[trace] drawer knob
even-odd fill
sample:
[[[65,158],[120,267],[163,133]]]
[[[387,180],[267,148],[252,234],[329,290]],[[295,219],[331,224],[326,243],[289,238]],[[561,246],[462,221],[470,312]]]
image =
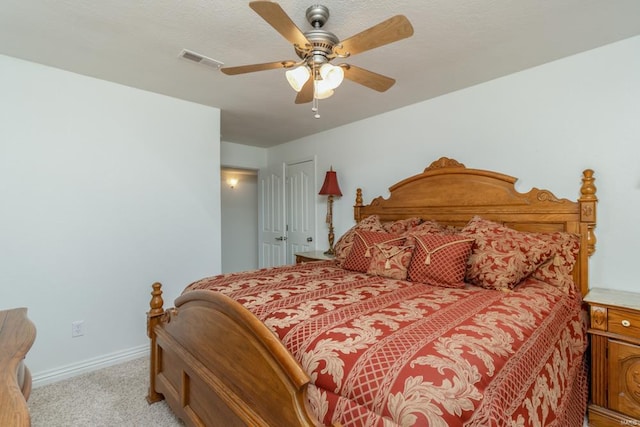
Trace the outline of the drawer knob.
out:
[[[628,327],[632,324],[631,323],[630,321],[625,319],[626,320],[622,320],[621,323],[623,327]]]

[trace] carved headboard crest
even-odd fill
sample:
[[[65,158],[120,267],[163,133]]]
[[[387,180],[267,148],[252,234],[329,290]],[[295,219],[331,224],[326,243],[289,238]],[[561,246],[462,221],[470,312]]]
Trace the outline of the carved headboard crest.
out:
[[[424,171],[425,172],[432,170],[440,169],[445,168],[451,168],[458,167],[465,168],[465,165],[453,159],[452,159],[446,157],[442,157],[437,160],[432,162]]]

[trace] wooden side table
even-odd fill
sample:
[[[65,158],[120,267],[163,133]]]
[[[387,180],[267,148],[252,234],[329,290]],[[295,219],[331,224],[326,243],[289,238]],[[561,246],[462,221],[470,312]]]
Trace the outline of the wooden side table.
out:
[[[319,250],[315,251],[312,251],[295,253],[296,260],[296,264],[308,262],[312,262],[332,260],[334,259],[334,255],[325,255],[323,250]]]
[[[589,291],[583,300],[589,305],[590,323],[589,329],[591,354],[591,400],[589,404],[589,425],[597,427],[601,426],[640,425],[640,294],[629,292],[595,288]]]
[[[9,310],[0,311],[0,426],[22,427],[31,425],[27,402],[31,389],[31,374],[22,361],[35,340],[36,332],[35,326],[27,317],[27,308],[17,308]]]

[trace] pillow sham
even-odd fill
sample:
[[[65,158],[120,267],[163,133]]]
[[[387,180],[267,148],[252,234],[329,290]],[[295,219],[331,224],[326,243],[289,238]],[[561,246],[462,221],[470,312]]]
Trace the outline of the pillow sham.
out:
[[[342,266],[344,269],[366,273],[372,260],[371,248],[376,244],[385,243],[398,246],[404,244],[405,238],[399,235],[390,233],[361,230],[356,230],[354,234],[353,244]]]
[[[465,236],[449,234],[432,234],[418,235],[410,234],[415,241],[415,248],[408,269],[408,280],[415,282],[444,287],[460,288],[465,286],[464,281],[467,261],[471,253],[474,240]]]
[[[399,246],[388,243],[374,244],[371,250],[371,260],[367,272],[369,274],[401,280],[406,280],[408,267],[412,258],[414,246]]]
[[[555,232],[551,233],[537,233],[536,236],[546,242],[552,249],[554,255],[549,259],[541,264],[532,274],[531,277],[538,279],[557,287],[566,292],[572,291],[576,289],[573,280],[572,272],[578,256],[580,247],[580,236],[575,234],[564,232]]]
[[[365,218],[351,228],[340,237],[334,246],[335,258],[341,265],[344,262],[353,244],[356,230],[364,230],[384,232],[384,229],[378,215],[372,215]]]
[[[446,227],[435,221],[430,220],[426,220],[411,228],[408,232],[415,235],[431,234],[436,233],[443,233],[447,231]]]
[[[498,223],[474,216],[462,230],[462,234],[475,240],[471,254],[468,260],[465,278],[467,282],[489,289],[512,289],[544,262],[551,258],[553,249],[542,239],[538,238],[535,234],[517,231]]]
[[[381,223],[383,227],[385,232],[400,234],[409,231],[420,224],[422,222],[421,218],[416,217],[410,218],[393,221]]]

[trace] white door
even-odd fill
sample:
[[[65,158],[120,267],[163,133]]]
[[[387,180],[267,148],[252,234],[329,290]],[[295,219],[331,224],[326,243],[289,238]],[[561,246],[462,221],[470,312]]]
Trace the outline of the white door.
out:
[[[315,181],[315,165],[313,160],[286,165],[286,188],[287,238],[286,242],[287,250],[287,263],[292,265],[295,261],[294,253],[309,251],[315,249],[315,202],[316,198]]]
[[[259,229],[259,249],[258,258],[260,268],[278,266],[287,263],[286,246],[285,197],[285,165],[284,164],[265,170],[260,170],[258,175],[259,211],[258,225]]]

